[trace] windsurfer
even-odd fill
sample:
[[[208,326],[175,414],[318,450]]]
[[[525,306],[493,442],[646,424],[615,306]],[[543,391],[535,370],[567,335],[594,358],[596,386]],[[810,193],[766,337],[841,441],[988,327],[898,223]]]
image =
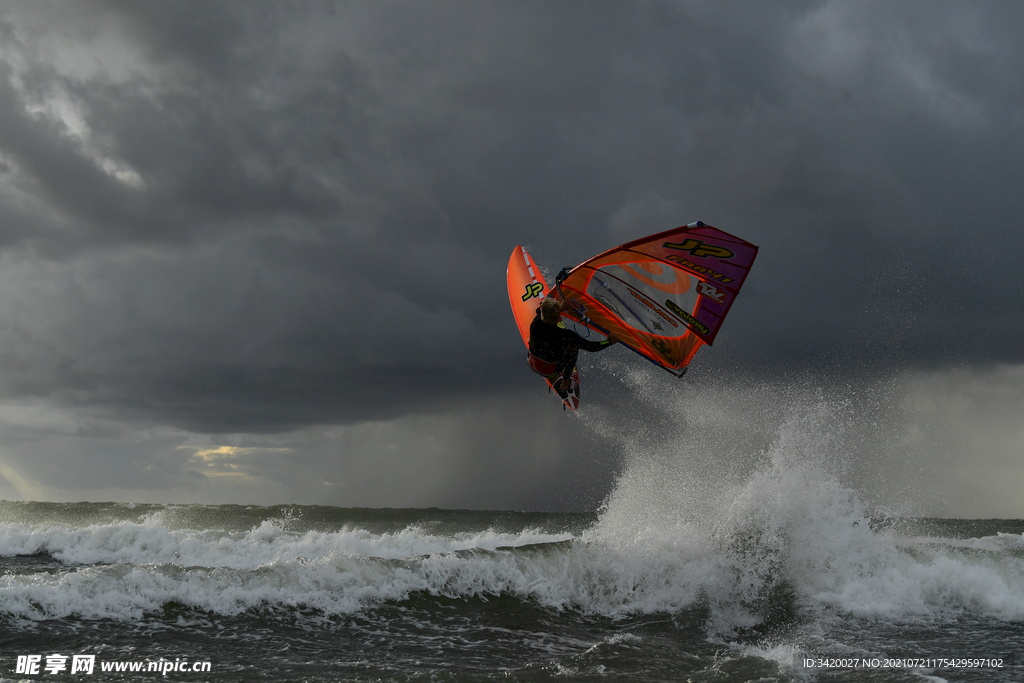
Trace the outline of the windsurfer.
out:
[[[605,341],[591,341],[583,339],[576,333],[558,325],[561,313],[571,307],[571,299],[558,300],[549,296],[543,299],[530,326],[529,353],[529,364],[533,370],[551,381],[554,388],[564,400],[571,386],[571,377],[576,364],[578,350],[582,348],[589,352],[600,351],[618,342],[618,337],[610,333]]]

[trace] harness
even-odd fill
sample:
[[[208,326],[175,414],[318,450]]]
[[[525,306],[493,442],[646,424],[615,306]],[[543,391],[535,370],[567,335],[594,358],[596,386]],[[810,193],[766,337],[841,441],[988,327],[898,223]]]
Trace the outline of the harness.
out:
[[[557,364],[553,362],[543,360],[532,353],[528,351],[528,364],[536,373],[548,379],[553,378],[559,374]]]

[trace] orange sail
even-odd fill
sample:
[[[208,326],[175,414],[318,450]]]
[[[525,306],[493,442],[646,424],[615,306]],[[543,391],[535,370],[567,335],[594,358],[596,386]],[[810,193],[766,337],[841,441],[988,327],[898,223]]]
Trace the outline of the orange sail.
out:
[[[563,297],[575,300],[574,317],[580,323],[604,333],[613,332],[632,350],[678,376],[682,375],[700,347],[713,342],[756,257],[757,246],[712,227],[699,222],[630,242],[605,252],[572,269],[557,285]]]

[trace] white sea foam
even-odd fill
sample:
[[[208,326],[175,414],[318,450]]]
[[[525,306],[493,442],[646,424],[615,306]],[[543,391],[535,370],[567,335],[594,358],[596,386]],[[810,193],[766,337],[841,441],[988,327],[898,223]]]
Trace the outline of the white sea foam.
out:
[[[79,615],[89,617],[135,618],[173,602],[224,614],[235,614],[250,608],[301,605],[333,613],[347,613],[381,601],[402,600],[417,591],[453,597],[473,597],[508,592],[527,595],[543,578],[518,568],[514,551],[495,549],[564,541],[572,536],[527,530],[515,535],[490,531],[446,537],[430,535],[411,527],[394,534],[372,534],[363,530],[293,534],[268,521],[243,535],[212,531],[170,531],[153,522],[143,524],[121,523],[75,529],[63,527],[36,529],[9,523],[0,530],[0,555],[46,553],[73,566],[55,573],[11,574],[0,578],[0,611],[32,617]]]
[[[283,520],[266,520],[250,531],[235,533],[213,530],[167,529],[160,514],[155,514],[142,523],[127,522],[93,525],[77,528],[66,525],[38,526],[0,523],[0,556],[27,555],[44,552],[67,564],[117,563],[138,565],[167,564],[190,567],[254,568],[295,558],[318,558],[336,555],[367,558],[398,559],[473,549],[487,550],[572,539],[570,534],[551,535],[529,528],[517,534],[497,533],[487,530],[450,536],[433,535],[413,526],[396,533],[374,534],[361,529],[346,529],[335,532],[310,531],[299,534],[287,530]]]
[[[989,542],[996,550],[1024,550],[1024,534],[999,533],[994,536],[986,537],[977,540],[981,542]]]
[[[711,630],[724,633],[754,625],[771,616],[772,603],[788,600],[812,620],[832,613],[901,620],[966,614],[1015,621],[1024,619],[1024,559],[1019,557],[1020,535],[1000,534],[959,544],[921,543],[910,549],[902,538],[872,529],[870,512],[858,492],[841,483],[841,475],[849,465],[843,452],[846,433],[856,431],[843,403],[810,398],[791,402],[749,391],[740,397],[704,391],[674,414],[664,406],[657,407],[658,438],[652,440],[644,429],[625,434],[623,445],[627,465],[598,523],[584,536],[602,551],[602,561],[624,580],[614,584],[619,593],[632,592],[631,598],[616,607],[613,600],[604,601],[604,610],[670,610],[703,596],[711,610]],[[745,429],[763,430],[767,415],[779,422],[774,439],[758,452],[745,451],[753,441]],[[737,474],[738,468],[715,467],[725,461],[742,463],[746,473]]]
[[[649,523],[630,536],[623,528],[606,529],[601,522],[578,538],[529,530],[516,535],[489,531],[450,537],[431,535],[411,527],[395,534],[373,534],[364,530],[292,533],[269,521],[244,534],[166,529],[157,523],[96,525],[84,528],[32,528],[8,524],[2,529],[0,551],[5,555],[47,552],[66,563],[56,571],[6,575],[0,579],[0,612],[32,618],[72,616],[136,619],[172,603],[221,614],[236,614],[253,609],[288,609],[301,606],[333,614],[351,613],[384,602],[401,602],[418,593],[461,599],[486,599],[501,594],[518,596],[558,610],[573,609],[610,616],[675,611],[703,601],[712,608],[712,629],[723,633],[757,624],[764,617],[759,605],[778,586],[787,585],[800,607],[811,613],[829,608],[854,615],[902,618],[957,612],[1014,620],[1024,618],[1021,560],[999,553],[981,560],[944,546],[906,551],[891,537],[873,532],[854,495],[813,471],[770,468],[754,476],[748,486],[736,491],[723,522],[712,528],[668,520],[659,528]]]

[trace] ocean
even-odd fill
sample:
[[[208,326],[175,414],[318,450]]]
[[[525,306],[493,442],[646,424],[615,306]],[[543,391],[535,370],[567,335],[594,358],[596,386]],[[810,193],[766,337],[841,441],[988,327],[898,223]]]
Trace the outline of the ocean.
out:
[[[350,509],[312,506],[245,506],[1,503],[0,512],[0,679],[9,680],[356,681],[588,680],[689,681],[1007,681],[1024,679],[1024,520],[866,519],[847,495],[818,509],[818,517],[761,519],[756,529],[717,528],[712,534],[684,525],[621,536],[598,514],[556,514],[443,510]],[[92,655],[92,673],[72,672],[71,661]]]
[[[582,419],[611,425],[630,447],[600,510],[578,514],[430,509],[364,509],[294,505],[271,506],[0,502],[0,681],[96,680],[259,681],[893,681],[1024,681],[1024,520],[925,519],[866,502],[871,497],[848,482],[871,468],[844,455],[840,442],[862,439],[869,429],[844,429],[835,408],[812,409],[792,420],[768,416],[772,437],[758,421],[775,402],[753,397],[745,417],[734,395],[727,404],[704,391],[683,413],[652,419],[613,423],[594,406]]]

